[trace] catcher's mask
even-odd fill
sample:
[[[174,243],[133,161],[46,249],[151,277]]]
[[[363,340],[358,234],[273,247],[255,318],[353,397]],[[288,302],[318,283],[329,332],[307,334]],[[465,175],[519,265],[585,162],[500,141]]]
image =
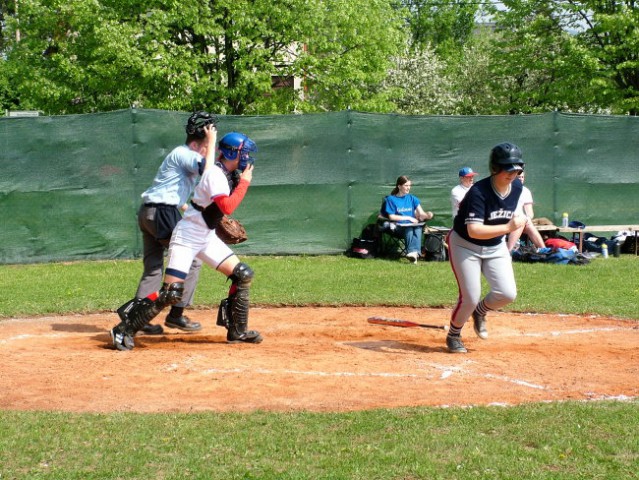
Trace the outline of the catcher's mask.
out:
[[[205,111],[199,111],[192,113],[188,120],[185,128],[187,135],[192,135],[198,138],[204,138],[205,136],[204,127],[211,124],[216,125],[218,120],[216,116],[209,113]]]
[[[250,164],[252,165],[255,160],[250,154],[252,152],[257,152],[257,146],[250,138],[243,134],[238,132],[232,132],[225,135],[219,142],[219,149],[222,154],[227,160],[232,161],[236,160],[239,154],[239,160],[238,169],[242,171]]]

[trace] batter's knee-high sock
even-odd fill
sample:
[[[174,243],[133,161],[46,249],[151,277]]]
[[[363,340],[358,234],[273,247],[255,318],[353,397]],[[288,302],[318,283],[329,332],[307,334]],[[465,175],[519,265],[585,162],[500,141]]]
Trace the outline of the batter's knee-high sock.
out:
[[[492,311],[492,309],[488,308],[485,304],[484,300],[482,300],[476,307],[475,309],[475,313],[480,316],[484,316],[490,311]]]
[[[460,336],[463,327],[455,327],[451,320],[449,327],[448,334],[448,335],[453,336]]]

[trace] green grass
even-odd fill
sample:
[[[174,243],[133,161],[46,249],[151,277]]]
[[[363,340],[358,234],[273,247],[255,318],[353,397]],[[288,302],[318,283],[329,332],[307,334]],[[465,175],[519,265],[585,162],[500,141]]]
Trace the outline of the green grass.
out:
[[[256,272],[251,293],[255,305],[405,305],[423,307],[452,307],[456,300],[457,287],[448,262],[421,262],[416,266],[402,261],[353,259],[340,256],[304,256],[276,257],[256,256],[245,259]],[[10,266],[0,266],[0,317],[112,311],[134,295],[141,272],[141,261],[102,261]],[[548,312],[607,315],[639,320],[639,257],[624,255],[618,258],[598,259],[586,266],[529,264],[515,263],[519,296],[506,310],[526,312]],[[209,268],[203,267],[195,299],[196,308],[215,308],[228,291],[228,283],[223,276]]]
[[[636,403],[603,402],[598,404],[588,403],[527,405],[516,408],[486,407],[467,409],[431,409],[419,408],[369,411],[344,414],[295,413],[275,414],[261,411],[249,414],[146,414],[75,415],[56,413],[30,413],[4,412],[0,417],[0,478],[69,479],[185,479],[403,479],[635,479],[639,447],[636,432]]]
[[[272,413],[259,411],[246,414],[82,414],[0,411],[0,479],[380,479],[403,480],[428,479],[636,479],[639,462],[639,437],[636,432],[638,399],[628,401],[574,402],[523,405],[518,407],[428,408],[381,410],[347,413]],[[302,257],[247,257],[256,274],[251,299],[259,305],[410,305],[451,308],[457,296],[456,286],[448,263],[422,263],[417,266],[395,261],[306,256]],[[39,265],[0,266],[0,318],[113,310],[133,294],[142,268],[138,260]],[[639,320],[639,257],[625,255],[620,258],[598,259],[586,266],[515,264],[519,296],[508,310],[606,315]],[[220,274],[204,269],[196,297],[198,308],[215,307],[229,288]]]

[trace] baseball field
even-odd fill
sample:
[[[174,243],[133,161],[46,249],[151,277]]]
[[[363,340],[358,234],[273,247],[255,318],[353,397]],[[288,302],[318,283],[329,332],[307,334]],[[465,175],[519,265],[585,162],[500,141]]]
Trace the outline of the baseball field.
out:
[[[190,317],[204,325],[196,334],[167,329],[162,336],[136,336],[136,349],[126,353],[111,349],[108,331],[118,320],[114,310],[133,293],[142,268],[139,261],[113,261],[0,267],[0,344],[3,355],[0,382],[0,479],[37,478],[203,478],[331,479],[532,478],[536,479],[637,478],[639,443],[637,413],[639,393],[639,280],[636,274],[639,257],[624,255],[583,266],[515,264],[519,295],[509,309],[488,316],[489,339],[477,339],[469,322],[462,335],[470,353],[454,355],[446,352],[444,330],[433,328],[406,328],[369,324],[368,317],[398,318],[431,325],[446,325],[458,292],[448,263],[350,259],[342,256],[245,258],[255,271],[249,327],[259,330],[266,340],[260,345],[226,345],[224,330],[214,325],[218,301],[225,296],[228,285],[216,272],[203,271]]]

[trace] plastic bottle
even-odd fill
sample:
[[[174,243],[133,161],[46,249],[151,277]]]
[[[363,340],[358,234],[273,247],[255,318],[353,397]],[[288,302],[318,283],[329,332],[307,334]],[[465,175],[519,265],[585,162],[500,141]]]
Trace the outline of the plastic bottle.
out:
[[[562,216],[562,228],[568,228],[569,222],[569,216],[567,212],[564,212]]]
[[[605,243],[601,244],[602,256],[604,259],[608,258],[609,254],[608,253],[608,245]]]
[[[620,257],[620,250],[621,246],[619,242],[615,242],[614,247],[613,253],[614,257]]]

